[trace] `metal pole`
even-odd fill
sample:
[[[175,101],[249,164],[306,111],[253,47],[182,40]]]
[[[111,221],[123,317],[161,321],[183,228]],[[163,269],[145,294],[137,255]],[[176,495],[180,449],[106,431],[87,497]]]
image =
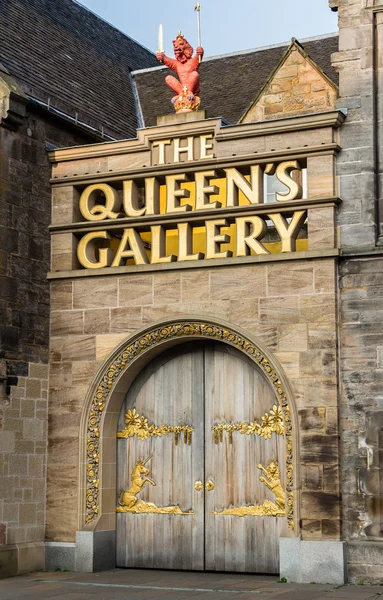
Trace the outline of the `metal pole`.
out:
[[[199,3],[197,3],[195,7],[195,11],[197,11],[197,16],[198,36],[198,46],[201,47],[201,25],[200,18],[201,4]],[[201,56],[199,56],[199,62],[201,62]]]

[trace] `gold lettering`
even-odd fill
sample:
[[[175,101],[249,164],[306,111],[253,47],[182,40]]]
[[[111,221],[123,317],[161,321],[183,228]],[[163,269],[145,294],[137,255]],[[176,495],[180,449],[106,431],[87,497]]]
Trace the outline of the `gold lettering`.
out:
[[[258,240],[262,239],[267,232],[267,226],[265,222],[262,218],[256,216],[254,217],[245,217],[236,219],[237,235],[236,256],[246,256],[250,255],[252,249],[257,254],[270,254]]]
[[[157,178],[146,178],[145,181],[145,195],[146,211],[146,215],[154,215],[160,213],[159,190],[159,184]]]
[[[133,258],[136,265],[149,264],[149,262],[144,246],[143,242],[138,232],[132,228],[128,228],[124,230],[124,232],[119,247],[114,260],[111,266],[116,267],[120,266],[121,260],[124,258],[128,259]]]
[[[180,206],[179,198],[190,198],[190,193],[188,190],[180,188],[180,182],[188,181],[188,178],[186,174],[178,174],[176,175],[166,176],[166,212],[168,213],[183,212],[191,210],[192,207],[188,204]]]
[[[217,201],[213,202],[209,202],[208,195],[218,194],[219,190],[218,186],[213,185],[209,185],[208,179],[217,177],[215,170],[210,170],[212,171],[199,172],[195,174],[196,198],[195,210],[203,210],[207,208],[221,208],[221,202]]]
[[[118,217],[121,204],[121,199],[117,191],[113,188],[106,184],[95,184],[89,186],[82,192],[79,203],[80,212],[85,219],[91,221],[100,221],[108,218],[113,219]],[[105,205],[96,203],[101,192],[105,198]]]
[[[250,184],[245,178],[237,169],[233,168],[225,169],[227,180],[227,196],[226,203],[227,207],[236,206],[238,205],[239,190],[241,191],[251,204],[263,203],[263,170],[260,165],[251,166],[250,173]]]
[[[164,165],[166,161],[165,160],[165,146],[171,144],[171,139],[166,139],[168,140],[163,140],[153,141],[152,144],[152,148],[158,147],[159,149],[159,154],[158,165]]]
[[[287,194],[282,194],[276,193],[276,201],[290,201],[294,200],[298,198],[302,198],[302,186],[290,176],[293,170],[302,170],[297,160],[292,161],[287,161],[279,164],[276,169],[276,175],[278,180],[286,186],[289,190]]]
[[[200,135],[200,159],[205,159],[214,158],[214,154],[207,154],[207,151],[213,149],[213,144],[208,144],[207,141],[208,140],[213,138],[213,134],[208,134],[204,135]]]
[[[139,198],[137,184],[132,180],[128,180],[123,182],[123,206],[125,212],[128,217],[139,217],[145,214],[147,210],[145,206],[142,208],[137,208],[139,202]]]
[[[227,250],[222,252],[220,247],[222,243],[226,243],[230,241],[229,235],[225,234],[221,234],[221,227],[227,227],[227,223],[226,219],[220,219],[218,220],[206,221],[206,259],[214,259],[232,257],[232,252]]]
[[[111,235],[105,231],[98,231],[89,233],[83,236],[79,242],[77,248],[77,258],[82,266],[89,269],[95,269],[107,267],[112,263],[113,257],[113,251],[109,248],[100,248],[98,240],[111,240]],[[96,252],[98,252],[99,260],[95,260],[96,256]]]
[[[191,226],[187,223],[178,224],[178,261],[186,261],[199,260],[204,258],[204,254],[200,252],[193,254],[192,251],[193,244],[192,235],[192,230]]]
[[[180,146],[180,138],[176,138],[173,140],[174,148],[174,162],[176,163],[180,162],[180,153],[187,153],[187,161],[194,161],[194,154],[193,149],[194,143],[194,139],[191,135],[191,137],[187,137],[187,144],[184,148]]]
[[[153,264],[170,263],[176,261],[176,256],[172,254],[170,255],[166,255],[166,232],[162,226],[151,226],[151,235],[152,239],[151,244],[151,263]]]
[[[281,252],[294,252],[296,249],[296,240],[306,218],[306,211],[295,211],[289,225],[281,213],[267,215],[273,222],[281,238],[282,244]]]

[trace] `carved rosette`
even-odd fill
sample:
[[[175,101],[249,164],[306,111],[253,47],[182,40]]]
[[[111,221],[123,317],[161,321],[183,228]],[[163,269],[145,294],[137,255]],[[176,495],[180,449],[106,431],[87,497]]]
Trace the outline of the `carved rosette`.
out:
[[[286,394],[280,379],[267,358],[255,345],[244,337],[227,328],[202,322],[186,322],[172,324],[157,328],[139,338],[122,350],[113,363],[109,365],[99,381],[89,412],[87,429],[88,447],[86,498],[86,523],[90,523],[99,515],[99,472],[100,450],[100,429],[104,409],[114,387],[121,375],[131,363],[141,354],[167,340],[184,337],[189,338],[193,336],[218,340],[233,346],[250,356],[266,375],[275,391],[283,413],[286,445],[286,514],[290,528],[294,529],[293,458],[293,441],[291,417]]]

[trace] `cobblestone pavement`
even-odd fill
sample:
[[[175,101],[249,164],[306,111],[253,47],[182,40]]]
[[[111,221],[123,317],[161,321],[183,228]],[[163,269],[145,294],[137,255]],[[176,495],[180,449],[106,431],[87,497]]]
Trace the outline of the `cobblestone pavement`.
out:
[[[383,597],[383,586],[355,585],[342,586],[313,584],[297,584],[279,583],[277,577],[254,575],[138,570],[115,569],[107,572],[92,574],[84,574],[64,572],[43,572],[11,578],[0,581],[0,600],[41,600],[51,598],[57,600],[147,600],[151,599],[180,600],[191,598],[195,600],[268,600],[272,599],[287,600],[375,600]]]

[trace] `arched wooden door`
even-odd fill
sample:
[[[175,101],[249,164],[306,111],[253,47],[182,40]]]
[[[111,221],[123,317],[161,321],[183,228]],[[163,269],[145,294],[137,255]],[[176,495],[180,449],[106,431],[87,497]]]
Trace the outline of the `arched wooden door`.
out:
[[[279,539],[285,519],[284,441],[282,417],[273,390],[260,370],[242,353],[222,343],[206,342],[183,344],[159,356],[140,373],[129,390],[120,415],[118,430],[117,566],[123,567],[277,573],[279,568]]]

